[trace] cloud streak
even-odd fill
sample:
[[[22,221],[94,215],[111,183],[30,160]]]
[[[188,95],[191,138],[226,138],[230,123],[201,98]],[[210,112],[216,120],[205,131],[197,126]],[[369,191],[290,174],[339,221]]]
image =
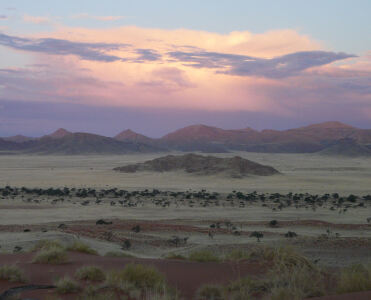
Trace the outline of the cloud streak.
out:
[[[198,68],[205,68],[224,69],[217,72],[228,74],[242,76],[259,76],[271,78],[282,78],[296,75],[305,70],[313,67],[326,65],[339,60],[356,57],[355,55],[343,53],[338,53],[322,51],[312,51],[298,52],[268,59],[254,57],[250,56],[229,54],[212,52],[186,52],[174,51],[169,53],[170,57],[191,67]]]
[[[38,24],[43,24],[50,23],[51,21],[51,19],[49,17],[37,16],[24,15],[23,17],[23,21],[27,23]]]
[[[120,20],[124,18],[124,16],[97,16],[91,15],[87,13],[82,13],[72,16],[73,19],[90,19],[99,21],[108,22],[116,21]]]
[[[11,36],[0,33],[0,45],[19,50],[55,55],[75,55],[84,60],[90,60],[104,62],[124,61],[124,58],[113,55],[106,54],[105,52],[116,50],[127,47],[129,45],[114,43],[109,44],[107,43],[91,43],[75,42],[61,39],[49,38],[34,39]]]

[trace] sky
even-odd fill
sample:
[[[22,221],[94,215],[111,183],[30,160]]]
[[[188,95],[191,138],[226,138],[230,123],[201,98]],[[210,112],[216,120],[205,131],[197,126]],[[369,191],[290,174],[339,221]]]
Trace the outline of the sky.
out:
[[[328,121],[339,121],[362,128],[371,128],[371,17],[371,1],[316,0],[306,1],[285,0],[235,1],[210,0],[198,1],[163,1],[69,0],[61,1],[39,0],[0,0],[0,137],[18,134],[41,136],[62,127],[72,131],[86,131],[111,136],[128,128],[156,138],[179,128],[194,124],[203,124],[225,128],[285,129]]]

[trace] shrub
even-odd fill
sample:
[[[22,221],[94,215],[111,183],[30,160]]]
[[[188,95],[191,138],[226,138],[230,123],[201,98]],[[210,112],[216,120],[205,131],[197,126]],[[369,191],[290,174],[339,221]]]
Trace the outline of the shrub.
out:
[[[21,269],[14,265],[4,265],[0,266],[0,280],[6,280],[11,282],[15,282],[22,283],[26,282],[26,280],[23,272]]]
[[[222,300],[223,298],[223,288],[219,286],[215,285],[204,285],[200,287],[197,292],[197,300]]]
[[[219,257],[214,254],[210,251],[206,250],[201,250],[199,251],[195,251],[190,253],[189,258],[189,260],[193,261],[202,262],[217,262],[219,261]]]
[[[337,287],[337,293],[349,293],[354,292],[371,290],[371,266],[366,267],[362,265],[354,265],[343,269],[340,275]]]
[[[90,254],[95,255],[99,254],[97,252],[97,251],[93,249],[88,245],[81,242],[75,241],[72,245],[68,246],[67,250],[73,251]]]
[[[66,262],[67,260],[67,254],[65,250],[64,249],[51,247],[51,248],[47,249],[43,249],[38,252],[34,257],[32,261],[34,263],[38,263],[57,264],[61,264]]]
[[[65,277],[60,279],[55,283],[56,287],[56,291],[60,294],[64,294],[75,293],[80,291],[80,288],[77,282],[67,277]]]
[[[250,236],[251,237],[256,237],[258,242],[260,242],[260,239],[264,237],[264,234],[261,232],[255,231],[251,233]]]
[[[80,279],[81,280],[100,281],[106,280],[105,279],[105,274],[100,268],[92,266],[84,266],[77,270],[75,274],[76,278]]]

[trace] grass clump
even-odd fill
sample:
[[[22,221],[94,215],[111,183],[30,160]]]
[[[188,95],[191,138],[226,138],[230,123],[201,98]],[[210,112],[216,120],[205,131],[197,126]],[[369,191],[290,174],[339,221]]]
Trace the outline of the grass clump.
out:
[[[110,251],[105,254],[105,257],[115,257],[130,258],[134,258],[135,256],[124,252],[116,251]]]
[[[43,250],[47,249],[56,248],[64,249],[64,247],[59,241],[55,240],[41,240],[37,242],[31,250],[31,252]]]
[[[18,267],[14,265],[4,265],[0,266],[0,280],[6,280],[11,282],[15,282],[22,283],[26,282],[26,280],[23,271]]]
[[[67,250],[72,251],[73,251],[90,254],[95,255],[97,255],[98,254],[96,250],[93,249],[88,245],[78,241],[77,241],[72,244],[73,245],[68,246]]]
[[[264,293],[268,291],[268,287],[266,282],[262,280],[253,279],[249,277],[246,277],[230,283],[226,288],[226,290],[231,299],[235,300],[240,299],[250,299],[250,298],[252,294],[257,294]]]
[[[38,252],[34,257],[32,261],[34,263],[58,264],[61,264],[67,262],[67,253],[65,249],[61,248],[58,248],[52,247],[48,249],[43,249]]]
[[[102,269],[99,268],[94,266],[85,266],[78,269],[75,274],[75,277],[81,280],[97,281],[101,281],[105,280],[106,277],[105,274]]]
[[[278,265],[272,270],[268,276],[270,299],[276,300],[287,299],[298,300],[306,298],[323,296],[325,293],[324,278],[321,272],[316,268],[304,265],[290,266]]]
[[[198,251],[195,251],[190,253],[188,258],[190,259],[188,260],[199,262],[216,262],[220,261],[219,257],[210,251],[206,250],[202,250]]]
[[[180,260],[184,260],[187,258],[183,255],[174,253],[171,253],[167,254],[165,258],[168,259],[175,259]]]
[[[125,266],[122,272],[122,276],[129,282],[133,284],[136,287],[140,289],[151,289],[155,290],[164,286],[165,284],[165,278],[163,274],[153,267],[143,265],[139,264],[129,264]]]
[[[55,283],[56,287],[56,291],[60,294],[65,294],[76,293],[80,291],[80,287],[77,282],[72,279],[68,277],[64,277],[60,279]]]
[[[235,249],[225,255],[225,259],[228,260],[236,261],[247,260],[250,258],[250,255],[248,251],[240,249]]]
[[[116,295],[114,292],[110,291],[101,292],[101,288],[89,285],[89,286],[86,287],[83,292],[77,299],[80,300],[100,300],[117,299]],[[120,298],[123,299],[125,298]]]
[[[115,270],[108,273],[106,279],[105,286],[118,290],[127,294],[131,298],[136,299],[144,295],[154,294],[159,295],[165,295],[170,290],[167,286],[164,275],[157,270],[153,267],[143,265],[139,264],[127,264],[124,269],[120,270]]]
[[[222,300],[224,299],[223,294],[223,287],[221,287],[217,285],[213,285],[207,284],[209,285],[204,285],[202,286],[198,289],[196,299],[199,300]]]
[[[371,290],[371,265],[367,266],[359,265],[354,265],[343,269],[339,277],[337,288],[337,293],[348,293],[362,291],[366,291]]]

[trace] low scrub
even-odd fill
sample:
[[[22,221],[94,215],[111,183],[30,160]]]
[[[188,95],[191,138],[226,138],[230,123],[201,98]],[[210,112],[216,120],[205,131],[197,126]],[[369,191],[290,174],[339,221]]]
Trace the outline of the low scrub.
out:
[[[190,259],[188,260],[199,262],[216,262],[220,261],[219,257],[210,251],[206,250],[202,250],[198,251],[195,251],[190,253],[188,258]]]
[[[0,267],[0,280],[5,280],[16,283],[22,283],[26,282],[26,279],[22,270],[18,267],[14,265],[3,265],[1,266]]]
[[[346,268],[342,270],[341,274],[340,274],[337,286],[337,293],[348,293],[362,291],[366,291],[371,290],[371,265],[367,266],[359,265],[355,265]]]
[[[75,277],[81,280],[98,281],[104,281],[106,277],[105,274],[102,269],[99,268],[94,266],[85,266],[78,269],[75,274]]]
[[[72,279],[68,277],[65,277],[60,279],[55,283],[56,287],[56,291],[60,294],[65,294],[76,293],[80,291],[80,287],[77,282]]]
[[[88,245],[84,243],[76,241],[72,245],[68,246],[67,250],[72,251],[84,253],[95,255],[97,255],[98,254],[96,250],[93,249]]]
[[[52,247],[52,248],[40,250],[34,257],[32,261],[34,263],[59,264],[61,264],[67,262],[67,253],[65,249],[59,248]]]

